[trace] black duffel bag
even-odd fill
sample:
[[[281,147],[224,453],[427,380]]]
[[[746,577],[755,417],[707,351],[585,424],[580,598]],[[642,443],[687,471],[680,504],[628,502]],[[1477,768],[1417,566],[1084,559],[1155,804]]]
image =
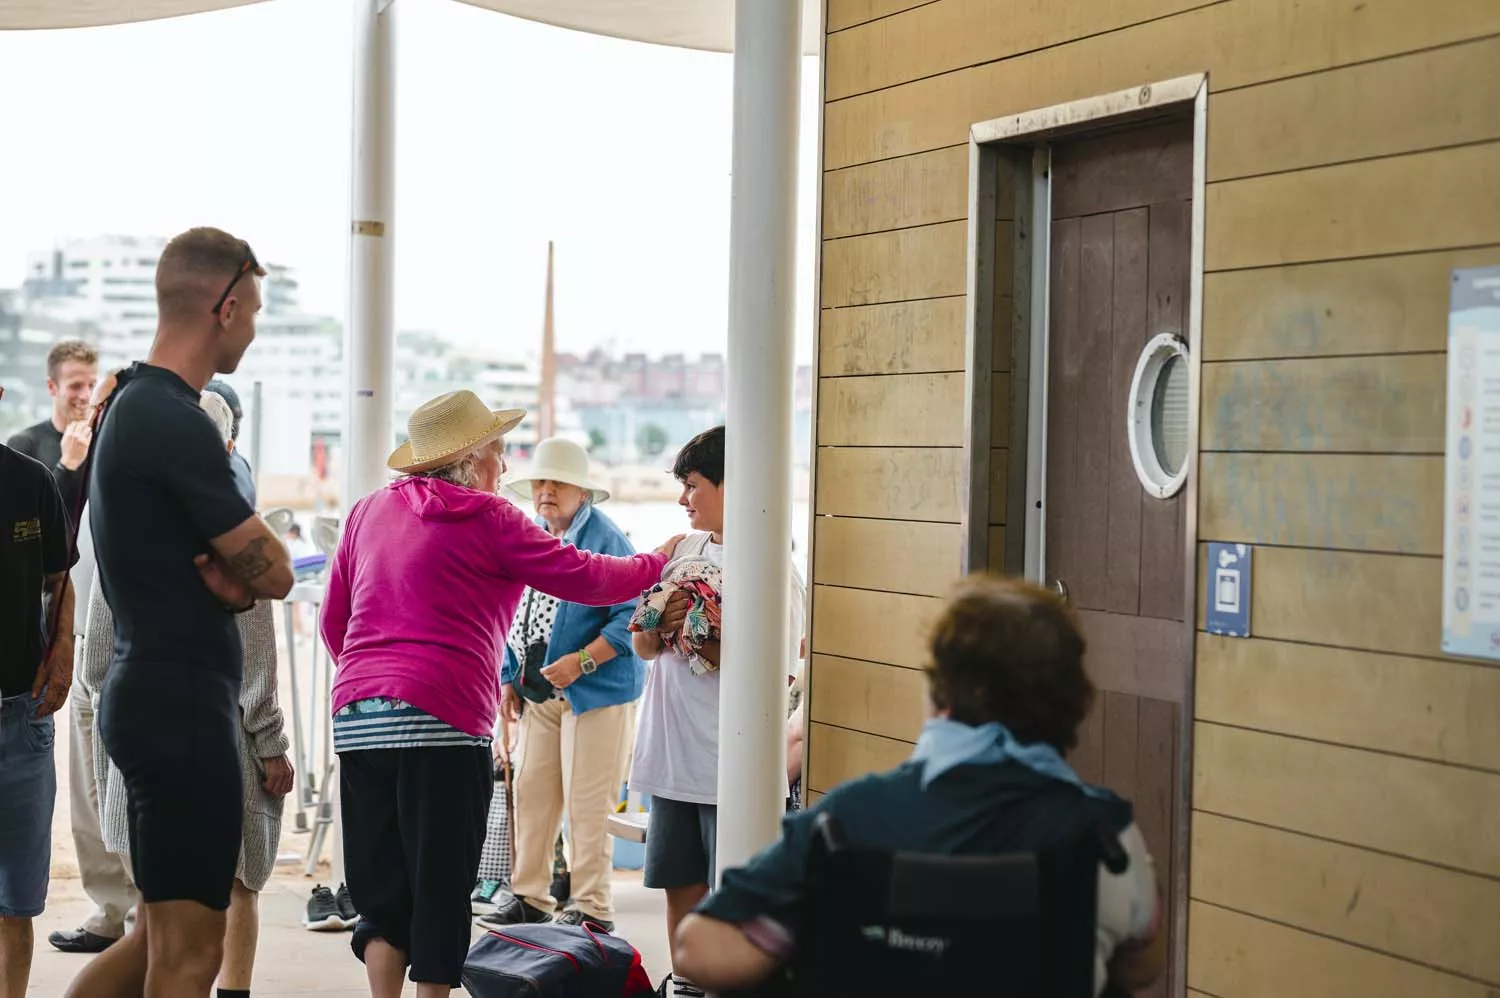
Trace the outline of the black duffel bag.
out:
[[[584,926],[538,923],[516,925],[486,933],[471,946],[462,975],[463,986],[473,998],[647,998],[653,993],[638,952],[625,939]]]

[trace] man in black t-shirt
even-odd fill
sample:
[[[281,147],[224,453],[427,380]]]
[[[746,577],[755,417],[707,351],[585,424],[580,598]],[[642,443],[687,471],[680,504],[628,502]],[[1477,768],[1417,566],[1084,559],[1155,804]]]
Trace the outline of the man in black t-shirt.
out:
[[[53,474],[70,517],[78,516],[78,500],[82,490],[82,467],[92,438],[86,415],[98,376],[98,356],[93,348],[80,340],[65,340],[54,345],[47,356],[47,386],[53,400],[53,412],[49,418],[12,436],[8,443],[11,448],[44,464]]]
[[[0,770],[0,993],[20,995],[26,993],[34,941],[32,919],[42,912],[47,894],[51,856],[51,827],[56,791],[53,714],[66,700],[72,674],[73,599],[67,573],[75,557],[69,519],[48,467],[6,446],[0,446],[0,636]]]
[[[208,995],[220,966],[225,917],[241,844],[242,801],[237,729],[243,652],[233,614],[250,609],[257,598],[282,598],[294,582],[285,548],[238,490],[220,435],[200,404],[200,392],[215,372],[233,372],[254,337],[263,271],[247,243],[217,229],[201,228],[178,235],[164,249],[156,274],[160,326],[147,360],[122,371],[99,424],[89,486],[89,505],[99,584],[115,615],[115,651],[99,705],[99,733],[130,794],[131,865],[146,913],[134,932],[102,953],[74,982],[75,994],[114,993],[120,981],[145,980],[149,968],[149,995]]]

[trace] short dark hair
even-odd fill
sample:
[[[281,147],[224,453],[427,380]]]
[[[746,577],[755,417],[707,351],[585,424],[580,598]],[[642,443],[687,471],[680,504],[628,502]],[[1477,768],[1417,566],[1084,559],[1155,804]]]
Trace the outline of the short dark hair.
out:
[[[247,276],[242,268],[250,264],[249,270],[256,276],[265,276],[266,271],[255,259],[248,243],[222,230],[211,227],[196,227],[177,235],[165,246],[157,264],[155,283],[159,312],[167,316],[207,313],[215,295],[232,280],[238,283],[236,275]]]
[[[98,352],[83,340],[69,339],[60,341],[50,349],[47,358],[47,373],[49,380],[56,380],[63,364],[69,362],[76,362],[98,368]]]
[[[1060,596],[1026,581],[981,575],[968,578],[958,586],[932,629],[929,647],[932,661],[927,670],[930,695],[935,708],[948,710],[950,718],[974,726],[998,720],[1023,744],[1042,742],[1064,753],[1077,745],[1077,732],[1093,703],[1095,689],[1084,668],[1085,640],[1073,611]]]
[[[721,425],[700,433],[689,441],[679,452],[674,462],[672,473],[678,481],[685,481],[694,471],[716,486],[721,485],[724,479],[725,439],[725,427]]]
[[[239,396],[235,390],[226,382],[220,379],[214,379],[206,384],[205,391],[211,392],[220,396],[228,404],[232,417],[231,440],[237,440],[240,433],[243,412]]]

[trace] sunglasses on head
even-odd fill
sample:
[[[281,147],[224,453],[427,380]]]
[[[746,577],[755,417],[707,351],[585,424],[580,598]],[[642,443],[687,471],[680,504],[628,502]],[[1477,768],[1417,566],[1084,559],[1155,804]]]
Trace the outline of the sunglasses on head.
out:
[[[244,243],[244,255],[234,275],[211,309],[211,314],[218,315],[234,288],[246,274],[258,272],[261,268],[255,255],[248,243]]]

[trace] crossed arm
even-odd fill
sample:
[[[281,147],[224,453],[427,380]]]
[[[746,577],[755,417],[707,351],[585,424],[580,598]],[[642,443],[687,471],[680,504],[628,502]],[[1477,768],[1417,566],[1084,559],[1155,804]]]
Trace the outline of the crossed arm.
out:
[[[228,606],[237,610],[247,609],[257,598],[281,599],[286,596],[294,582],[291,558],[285,547],[259,515],[252,515],[231,530],[210,540],[215,555],[200,555],[196,562],[207,586]]]

